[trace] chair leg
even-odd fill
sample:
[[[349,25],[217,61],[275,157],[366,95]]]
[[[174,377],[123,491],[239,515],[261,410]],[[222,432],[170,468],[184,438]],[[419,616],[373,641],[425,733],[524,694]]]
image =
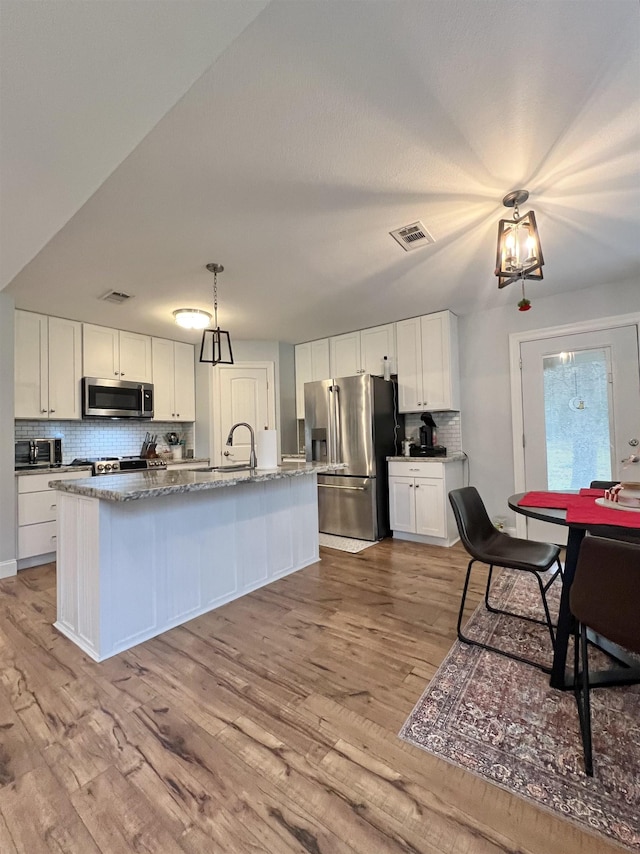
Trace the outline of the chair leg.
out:
[[[544,586],[538,573],[534,573],[538,581],[546,619],[546,624],[550,635],[552,647],[555,647],[555,635],[552,622],[545,591],[548,589],[548,585]]]
[[[504,615],[528,621],[540,625],[546,626],[549,630],[551,635],[552,645],[555,643],[554,635],[552,629],[556,627],[551,620],[546,600],[545,593],[558,575],[559,571],[543,586],[540,577],[536,571],[532,570],[519,570],[533,573],[536,577],[538,581],[545,611],[545,620],[534,618],[506,610],[496,608],[489,603],[489,587],[493,566],[491,566],[485,596],[485,605],[490,612]]]
[[[582,729],[583,743],[585,763],[585,771],[588,776],[593,776],[592,747],[591,720],[588,659],[587,636],[587,627],[582,623],[580,629],[581,639],[582,661],[582,685],[583,703],[584,707],[583,714],[584,719]]]
[[[471,569],[475,559],[469,560],[463,591],[457,624],[457,636],[460,641],[472,646],[476,646],[496,653],[517,661],[527,664],[541,670],[546,673],[551,673],[551,668],[537,663],[518,655],[472,639],[464,635],[461,628],[464,608],[470,579]],[[493,567],[490,567],[489,576],[485,593],[485,603],[488,596],[490,580]],[[489,610],[493,610],[498,613],[508,613],[489,608]],[[544,624],[543,621],[534,620],[534,622],[539,622]],[[512,616],[520,616],[515,614]]]

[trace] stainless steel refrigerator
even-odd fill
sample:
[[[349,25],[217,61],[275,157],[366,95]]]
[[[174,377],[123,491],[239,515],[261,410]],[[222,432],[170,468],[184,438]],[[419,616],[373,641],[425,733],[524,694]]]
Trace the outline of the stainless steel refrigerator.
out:
[[[346,464],[339,474],[323,474],[318,477],[319,531],[326,533],[371,540],[380,539],[389,533],[388,512],[388,485],[386,456],[395,454],[394,433],[394,382],[366,374],[305,383],[305,442],[306,460]]]

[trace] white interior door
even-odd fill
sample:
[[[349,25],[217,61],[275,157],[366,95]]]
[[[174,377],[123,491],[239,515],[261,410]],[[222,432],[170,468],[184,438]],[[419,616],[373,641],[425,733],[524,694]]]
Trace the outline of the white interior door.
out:
[[[525,490],[570,490],[588,486],[591,480],[640,480],[640,464],[627,462],[632,454],[639,451],[640,435],[640,367],[637,326],[631,325],[529,341],[521,343],[522,396]],[[527,519],[528,536],[532,539],[558,542],[566,530],[556,526]]]
[[[237,364],[232,366],[219,366],[220,431],[218,444],[219,452],[219,465],[229,465],[249,461],[250,453],[250,433],[246,427],[238,427],[234,433],[232,446],[225,445],[231,426],[242,421],[250,424],[255,432],[265,429],[275,429],[275,414],[272,383],[273,368],[269,366],[252,366]]]

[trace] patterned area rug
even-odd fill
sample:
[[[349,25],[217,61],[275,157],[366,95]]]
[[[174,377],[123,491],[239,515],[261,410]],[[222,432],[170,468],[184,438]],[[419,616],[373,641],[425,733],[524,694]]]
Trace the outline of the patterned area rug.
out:
[[[321,533],[319,535],[319,544],[322,546],[352,553],[357,553],[371,546],[376,544],[377,541],[370,541]]]
[[[400,738],[570,820],[596,835],[601,834],[631,851],[640,851],[640,685],[592,691],[594,778],[585,776],[577,710],[573,693],[550,689],[547,675],[538,669],[456,641],[400,732]],[[482,604],[468,621],[466,635],[502,647],[525,650],[524,654],[543,663],[550,663],[550,640],[544,627],[488,613]],[[535,578],[505,573],[495,583],[491,604],[521,613],[542,617],[542,608]],[[596,670],[611,666],[610,659],[590,647],[590,663]],[[560,587],[559,580],[549,591],[556,612]]]

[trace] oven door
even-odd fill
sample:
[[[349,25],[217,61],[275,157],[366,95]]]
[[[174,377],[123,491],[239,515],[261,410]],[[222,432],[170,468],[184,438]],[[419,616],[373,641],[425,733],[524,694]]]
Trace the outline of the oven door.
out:
[[[125,381],[84,377],[83,382],[83,417],[122,418],[153,418],[153,385]]]

